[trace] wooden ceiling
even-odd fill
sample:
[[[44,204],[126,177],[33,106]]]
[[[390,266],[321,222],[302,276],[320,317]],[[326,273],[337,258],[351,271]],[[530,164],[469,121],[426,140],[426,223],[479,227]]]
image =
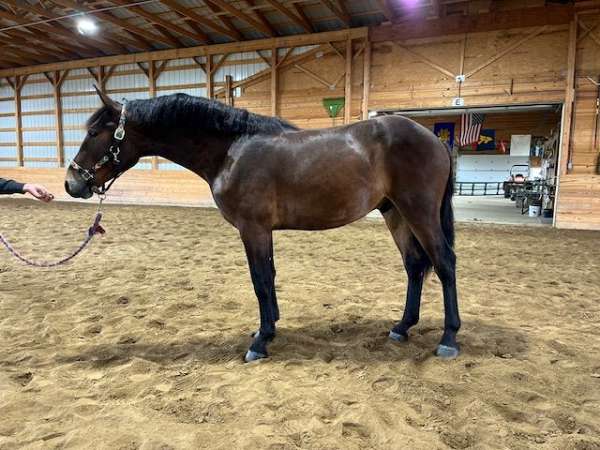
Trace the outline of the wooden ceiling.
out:
[[[515,7],[544,5],[545,1],[480,0],[231,0],[0,0],[0,68],[10,68],[76,59],[255,39],[332,30],[385,23],[401,23],[417,19],[441,18],[456,15],[469,15],[489,12],[495,9]],[[77,21],[84,14],[94,20],[100,29],[94,35],[81,35],[77,29]],[[589,0],[581,0],[577,3],[594,3]]]

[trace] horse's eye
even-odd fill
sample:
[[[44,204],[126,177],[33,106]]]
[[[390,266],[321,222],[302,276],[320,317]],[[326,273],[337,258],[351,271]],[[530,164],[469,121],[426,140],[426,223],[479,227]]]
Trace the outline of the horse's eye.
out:
[[[95,130],[93,129],[89,129],[91,130],[88,130],[88,135],[91,137],[96,137],[98,134],[99,133]]]

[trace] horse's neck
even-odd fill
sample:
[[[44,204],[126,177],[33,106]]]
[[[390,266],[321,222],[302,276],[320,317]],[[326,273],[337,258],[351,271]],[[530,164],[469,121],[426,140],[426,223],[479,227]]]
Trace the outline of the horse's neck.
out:
[[[160,156],[180,165],[197,174],[210,184],[216,177],[227,155],[228,151],[235,139],[230,136],[207,135],[190,140],[186,139],[164,145],[158,146],[158,151],[153,152],[154,154],[144,156]],[[156,145],[150,148],[157,149]]]

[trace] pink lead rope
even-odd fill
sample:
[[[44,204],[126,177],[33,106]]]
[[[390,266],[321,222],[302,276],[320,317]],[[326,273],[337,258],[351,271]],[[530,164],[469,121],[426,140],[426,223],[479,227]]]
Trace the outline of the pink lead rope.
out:
[[[73,253],[66,257],[56,261],[51,262],[45,261],[33,261],[23,256],[17,251],[14,248],[6,239],[1,233],[0,235],[0,241],[13,256],[29,266],[47,268],[54,267],[65,264],[76,256],[86,248],[96,234],[105,234],[105,231],[100,224],[102,216],[100,210],[104,197],[101,195],[97,212],[92,226],[88,229],[86,237],[82,243]]]

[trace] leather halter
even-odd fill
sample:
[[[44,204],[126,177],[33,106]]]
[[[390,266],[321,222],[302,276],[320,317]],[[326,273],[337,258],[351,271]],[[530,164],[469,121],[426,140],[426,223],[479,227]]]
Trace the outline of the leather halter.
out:
[[[107,187],[106,182],[99,187],[92,184],[99,169],[109,162],[112,162],[115,166],[120,163],[119,157],[120,151],[120,145],[125,136],[126,108],[126,99],[123,103],[118,125],[113,135],[112,141],[109,148],[102,157],[92,168],[86,169],[82,167],[72,159],[70,167],[76,170],[90,187],[93,192],[100,195],[104,195],[116,180],[124,172],[119,172],[112,178]]]

